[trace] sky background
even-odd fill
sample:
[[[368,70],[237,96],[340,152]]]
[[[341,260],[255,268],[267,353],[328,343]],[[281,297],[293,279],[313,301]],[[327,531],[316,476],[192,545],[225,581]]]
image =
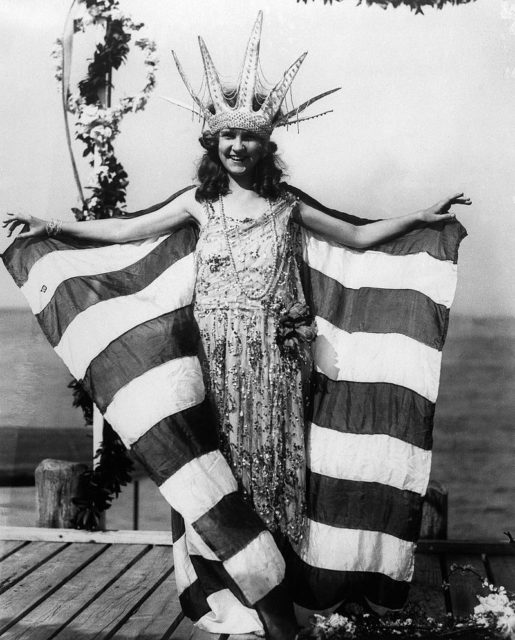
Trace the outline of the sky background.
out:
[[[158,98],[159,94],[188,102],[188,95],[171,60],[170,48],[175,49],[194,87],[199,88],[202,74],[196,35],[202,34],[218,68],[227,79],[237,76],[250,30],[259,8],[265,11],[260,63],[267,79],[275,83],[302,50],[310,51],[292,87],[296,103],[337,85],[343,89],[319,104],[320,111],[331,107],[335,112],[322,118],[273,134],[288,168],[289,181],[329,206],[364,217],[391,217],[423,208],[459,190],[473,199],[473,206],[456,212],[469,231],[460,251],[460,277],[454,311],[477,316],[515,316],[515,275],[512,258],[515,227],[515,30],[502,14],[514,1],[483,0],[439,11],[427,8],[424,15],[415,15],[406,8],[383,10],[377,7],[357,6],[354,0],[324,6],[321,0],[305,4],[290,0],[121,0],[121,8],[146,23],[146,32],[157,41],[159,58],[158,86],[145,112],[126,116],[116,143],[117,156],[129,173],[128,210],[151,205],[191,182],[199,152],[199,125],[188,114]],[[23,211],[43,217],[73,218],[69,210],[78,203],[66,145],[58,85],[54,79],[54,63],[49,54],[62,29],[69,0],[0,0],[0,67],[2,83],[0,110],[0,212]],[[137,92],[144,82],[140,52],[132,53],[125,69],[115,75],[115,97]],[[0,307],[25,306],[25,302],[3,268],[0,272]],[[74,46],[74,79],[82,78],[93,43],[79,35]],[[0,234],[0,253],[9,243],[4,230]],[[83,183],[87,181],[88,166],[81,164]]]

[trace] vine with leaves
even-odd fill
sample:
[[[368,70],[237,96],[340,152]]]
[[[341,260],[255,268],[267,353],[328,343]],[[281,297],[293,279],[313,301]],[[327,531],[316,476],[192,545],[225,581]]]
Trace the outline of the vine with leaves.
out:
[[[128,175],[114,153],[114,140],[120,131],[121,120],[126,114],[143,110],[156,83],[155,73],[157,62],[155,42],[141,35],[142,23],[137,23],[121,12],[118,0],[78,0],[77,6],[83,10],[83,15],[73,21],[73,33],[84,32],[91,26],[101,25],[104,29],[104,39],[96,46],[85,77],[78,83],[77,90],[73,92],[66,86],[64,38],[57,41],[52,54],[57,63],[56,78],[62,84],[64,103],[67,112],[75,116],[74,128],[75,138],[84,144],[83,156],[87,158],[92,171],[86,185],[88,196],[84,196],[77,173],[76,177],[81,197],[81,206],[71,209],[78,221],[124,215]],[[130,481],[133,464],[125,447],[110,425],[104,421],[102,443],[94,457],[96,464],[83,475],[83,490],[80,498],[74,501],[78,509],[75,524],[77,528],[95,530],[99,528],[102,514],[111,506],[113,500]],[[135,95],[122,97],[116,104],[111,104],[112,84],[111,80],[113,71],[118,70],[127,60],[131,43],[142,51],[146,77],[143,89]],[[93,419],[93,404],[80,381],[73,380],[69,385],[73,393],[73,405],[82,409],[86,424],[91,426]],[[76,169],[73,151],[70,144],[72,163]]]
[[[369,6],[378,6],[384,9],[391,7],[407,6],[417,14],[423,14],[423,9],[426,7],[432,7],[440,9],[448,5],[461,5],[476,1],[474,0],[357,0],[357,4],[358,6],[364,3]],[[339,3],[345,0],[323,0],[324,5],[333,3],[333,1]],[[303,2],[307,4],[308,0],[297,0],[297,2]]]

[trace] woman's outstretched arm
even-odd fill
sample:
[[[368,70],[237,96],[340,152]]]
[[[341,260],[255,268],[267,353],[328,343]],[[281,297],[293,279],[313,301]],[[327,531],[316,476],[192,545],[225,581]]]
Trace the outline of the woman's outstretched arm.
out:
[[[59,222],[60,234],[81,239],[109,243],[123,243],[165,234],[186,223],[197,219],[199,205],[194,198],[194,189],[182,194],[158,210],[132,219],[114,218],[76,222]],[[21,226],[26,228],[18,237],[35,237],[47,235],[47,227],[48,221],[34,216],[22,214],[7,214],[8,218],[3,221],[3,227],[9,229],[9,238],[17,227]]]
[[[303,226],[341,244],[356,248],[367,248],[409,231],[415,228],[454,218],[455,214],[449,211],[450,207],[454,205],[471,205],[471,199],[464,197],[464,193],[459,193],[442,200],[432,206],[405,216],[382,220],[359,226],[350,223],[330,216],[311,206],[301,202],[298,210],[297,221]]]

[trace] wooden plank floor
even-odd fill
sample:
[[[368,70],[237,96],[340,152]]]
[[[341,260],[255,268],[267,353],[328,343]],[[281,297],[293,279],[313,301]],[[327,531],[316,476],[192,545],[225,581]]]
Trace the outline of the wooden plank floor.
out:
[[[70,532],[68,542],[65,530],[55,530],[56,541],[48,540],[53,535],[42,529],[39,535],[47,540],[4,540],[0,529],[0,639],[6,640],[188,640],[192,632],[192,624],[181,614],[173,572],[172,546],[154,543],[162,538],[157,535],[144,542],[144,532],[120,534],[95,534],[93,542],[77,542],[77,532]],[[449,613],[460,616],[469,614],[477,602],[475,597],[480,587],[479,579],[469,573],[451,573],[450,568],[453,563],[472,566],[481,576],[515,591],[515,545],[507,543],[477,542],[425,542],[419,543],[410,600],[423,606],[428,615],[438,617]],[[443,589],[444,581],[450,585]]]

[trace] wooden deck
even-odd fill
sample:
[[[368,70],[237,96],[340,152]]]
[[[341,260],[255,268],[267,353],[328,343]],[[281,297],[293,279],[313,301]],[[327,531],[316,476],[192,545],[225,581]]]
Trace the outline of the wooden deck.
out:
[[[67,530],[5,528],[0,531],[0,639],[8,640],[189,640],[193,626],[181,613],[174,579],[172,551],[167,532],[111,532],[96,534]],[[478,542],[424,541],[419,544],[411,600],[422,604],[429,615],[436,617],[450,613],[457,616],[468,615],[477,603],[475,595],[479,589],[479,580],[469,573],[448,575],[451,564],[470,565],[490,581],[515,591],[515,544],[488,541]],[[448,581],[449,589],[442,588],[443,581]]]

